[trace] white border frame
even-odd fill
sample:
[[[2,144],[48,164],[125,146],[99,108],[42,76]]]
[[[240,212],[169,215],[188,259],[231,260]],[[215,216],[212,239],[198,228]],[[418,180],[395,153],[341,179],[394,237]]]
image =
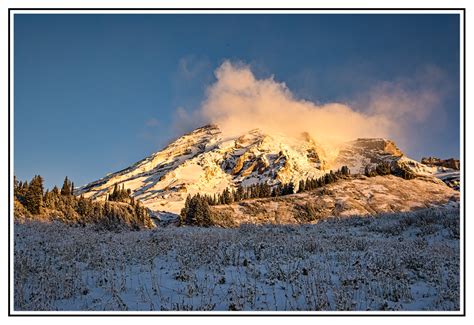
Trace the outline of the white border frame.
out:
[[[350,315],[355,316],[408,316],[412,315],[437,316],[445,315],[458,316],[465,314],[465,288],[464,284],[465,256],[465,227],[464,223],[465,217],[465,195],[464,191],[465,177],[464,134],[465,92],[464,41],[465,11],[460,8],[434,10],[430,9],[340,9],[270,9],[187,9],[183,10],[177,9],[157,9],[143,10],[130,8],[122,9],[118,8],[102,9],[87,8],[81,9],[71,9],[63,8],[59,10],[38,9],[24,10],[20,8],[14,8],[9,11],[10,27],[9,59],[10,79],[8,80],[10,87],[10,107],[8,107],[10,114],[10,141],[9,198],[10,202],[9,227],[10,245],[9,256],[10,270],[9,283],[9,314],[13,316],[32,315],[65,316],[70,315],[135,315],[139,316],[192,315],[221,316],[264,315],[273,316],[277,315],[336,316]],[[45,312],[37,311],[14,311],[13,269],[14,243],[13,206],[14,144],[14,53],[14,14],[21,14],[195,14],[308,14],[444,14],[459,14],[460,18],[460,128],[460,158],[462,168],[461,173],[460,240],[460,311],[357,311],[353,312],[335,311],[253,311],[231,312],[220,311],[212,312],[182,311],[165,312],[159,311],[148,312],[138,311],[121,312],[115,311],[49,311]]]

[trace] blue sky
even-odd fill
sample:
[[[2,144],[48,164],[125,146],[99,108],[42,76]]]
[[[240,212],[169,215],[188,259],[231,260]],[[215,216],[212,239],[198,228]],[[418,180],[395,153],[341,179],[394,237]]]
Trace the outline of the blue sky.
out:
[[[408,141],[401,149],[416,160],[429,154],[444,157],[459,157],[459,21],[458,15],[165,15],[74,15],[16,14],[14,20],[14,173],[20,179],[29,179],[36,174],[44,176],[46,186],[61,185],[66,174],[79,186],[127,166],[160,149],[179,134],[176,111],[178,107],[190,111],[197,109],[205,97],[205,90],[215,81],[214,70],[225,60],[247,63],[258,78],[267,78],[272,75],[278,82],[284,82],[297,98],[319,103],[342,102],[364,113],[371,94],[381,84],[402,85],[409,92],[429,84],[432,90],[441,94],[433,109],[422,120],[408,121]],[[436,83],[423,75],[423,71],[437,71]]]

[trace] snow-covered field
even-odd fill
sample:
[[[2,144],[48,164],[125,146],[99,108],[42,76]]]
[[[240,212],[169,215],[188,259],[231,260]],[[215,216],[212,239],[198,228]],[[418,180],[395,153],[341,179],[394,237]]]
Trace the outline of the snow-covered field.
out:
[[[374,217],[330,218],[315,225],[289,226],[243,226],[233,229],[211,228],[158,228],[154,230],[116,233],[96,231],[89,227],[69,227],[62,224],[15,224],[14,229],[14,310],[129,310],[159,311],[172,310],[313,310],[460,310],[459,208],[422,209],[418,212],[391,214]]]

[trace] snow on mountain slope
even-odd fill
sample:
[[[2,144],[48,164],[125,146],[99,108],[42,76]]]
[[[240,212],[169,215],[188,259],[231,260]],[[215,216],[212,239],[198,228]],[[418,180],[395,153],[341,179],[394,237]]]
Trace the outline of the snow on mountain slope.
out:
[[[365,139],[359,139],[346,143],[341,147],[338,155],[332,168],[337,169],[344,165],[350,168],[352,173],[363,173],[366,166],[373,168],[378,164],[384,162],[400,167],[405,167],[417,175],[424,176],[433,176],[443,181],[454,189],[459,190],[460,178],[460,171],[442,166],[430,166],[409,158],[405,156],[403,152],[399,149],[393,141],[379,138]]]
[[[357,175],[312,191],[283,196],[276,198],[266,198],[246,200],[227,205],[212,206],[214,222],[221,226],[228,227],[237,226],[243,223],[258,224],[286,224],[313,223],[332,216],[375,215],[383,213],[404,212],[424,208],[446,206],[459,207],[460,193],[444,184],[441,180],[433,177],[421,176],[412,180],[406,180],[392,175],[386,176],[367,177],[362,175]]]
[[[87,197],[105,199],[107,194],[111,192],[115,184],[131,189],[134,197],[140,200],[149,208],[155,211],[166,211],[178,213],[182,207],[187,194],[204,193],[212,194],[220,192],[226,188],[240,185],[246,186],[259,182],[268,182],[272,184],[283,183],[308,177],[318,177],[324,174],[323,167],[324,163],[317,154],[322,151],[312,139],[305,135],[298,139],[289,138],[282,135],[269,136],[258,130],[253,130],[235,138],[225,138],[217,126],[209,125],[198,129],[179,138],[162,150],[121,171],[108,175],[79,189],[77,193],[82,193]]]
[[[296,182],[309,177],[320,177],[332,169],[337,169],[344,165],[348,166],[352,173],[363,172],[364,167],[371,164],[375,165],[383,161],[393,161],[402,162],[426,175],[434,173],[434,169],[407,158],[402,153],[393,142],[383,139],[360,139],[344,144],[340,150],[330,150],[319,144],[304,131],[299,137],[289,137],[282,134],[266,134],[257,129],[232,138],[225,137],[216,125],[209,125],[197,129],[179,138],[161,150],[125,169],[108,175],[103,178],[79,188],[77,194],[104,200],[116,184],[132,190],[132,195],[153,211],[162,211],[179,213],[188,194],[204,193],[209,194],[220,193],[227,187],[244,186],[264,182],[274,185],[280,183]]]

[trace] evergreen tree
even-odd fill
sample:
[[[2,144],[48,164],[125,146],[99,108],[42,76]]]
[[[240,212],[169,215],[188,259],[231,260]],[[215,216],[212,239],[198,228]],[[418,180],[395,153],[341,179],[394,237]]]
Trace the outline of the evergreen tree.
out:
[[[300,193],[304,191],[305,191],[305,182],[304,180],[300,180],[299,183],[298,189],[298,193]]]
[[[291,182],[287,184],[287,191],[286,191],[288,195],[293,194],[294,194],[294,189],[295,187],[293,182]]]
[[[182,209],[180,216],[180,225],[186,224],[187,225],[192,225],[208,227],[212,224],[211,219],[211,213],[208,202],[205,196],[200,196],[202,195],[198,194],[194,196],[188,196],[185,203],[185,207]]]
[[[260,187],[260,197],[264,198],[266,197],[270,197],[272,192],[271,189],[270,185],[266,183],[262,183]]]
[[[17,198],[20,202],[24,203],[24,198],[28,190],[29,186],[27,181],[23,182],[24,183],[20,182],[19,184],[19,187],[17,193]]]
[[[71,185],[69,180],[67,176],[66,176],[61,189],[61,195],[67,196],[71,194]]]
[[[118,186],[116,182],[114,185],[113,191],[110,195],[109,193],[109,200],[111,201],[115,201],[117,199],[118,195]]]
[[[125,189],[125,187],[123,183],[121,187],[118,186],[118,184],[114,184],[114,187],[112,193],[108,195],[108,200],[111,201],[116,201],[121,202],[130,203],[132,198],[131,195],[132,193],[130,189]]]
[[[281,196],[282,194],[283,187],[281,183],[280,183],[275,187],[273,188],[272,192],[272,196],[275,197]]]
[[[41,176],[35,175],[31,181],[27,192],[25,196],[25,208],[33,214],[39,215],[42,211],[43,203],[43,180]]]
[[[236,202],[238,202],[244,199],[244,189],[241,184],[240,186],[239,184],[239,187],[237,187],[237,192],[236,190],[234,198]]]
[[[15,175],[14,174],[14,179],[13,183],[14,187],[14,195],[17,195],[19,190],[19,183]]]
[[[48,189],[47,189],[45,193],[44,192],[43,201],[43,206],[47,208],[51,208],[52,203],[51,200],[51,194]]]
[[[51,192],[54,193],[54,194],[59,196],[60,192],[57,186],[54,186]]]
[[[56,186],[52,191],[47,190],[44,196],[44,203],[43,201],[44,207],[45,207],[49,209],[57,209],[57,203],[59,200],[59,191]]]
[[[186,198],[184,206],[181,211],[180,216],[180,225],[181,225],[186,223],[186,219],[188,215],[190,207],[191,195],[188,194],[188,196]]]
[[[313,190],[315,188],[314,186],[314,182],[312,178],[307,178],[307,179],[304,185],[305,185],[304,190],[307,191]]]
[[[342,174],[345,176],[349,176],[350,174],[350,169],[346,166],[342,166],[341,169]]]
[[[230,192],[228,188],[226,188],[223,192],[223,204],[231,204],[233,200],[233,199]]]
[[[92,210],[92,205],[90,201],[91,200],[85,199],[83,195],[81,195],[78,200],[77,209],[77,213],[82,216],[84,217],[88,217],[91,214]]]

